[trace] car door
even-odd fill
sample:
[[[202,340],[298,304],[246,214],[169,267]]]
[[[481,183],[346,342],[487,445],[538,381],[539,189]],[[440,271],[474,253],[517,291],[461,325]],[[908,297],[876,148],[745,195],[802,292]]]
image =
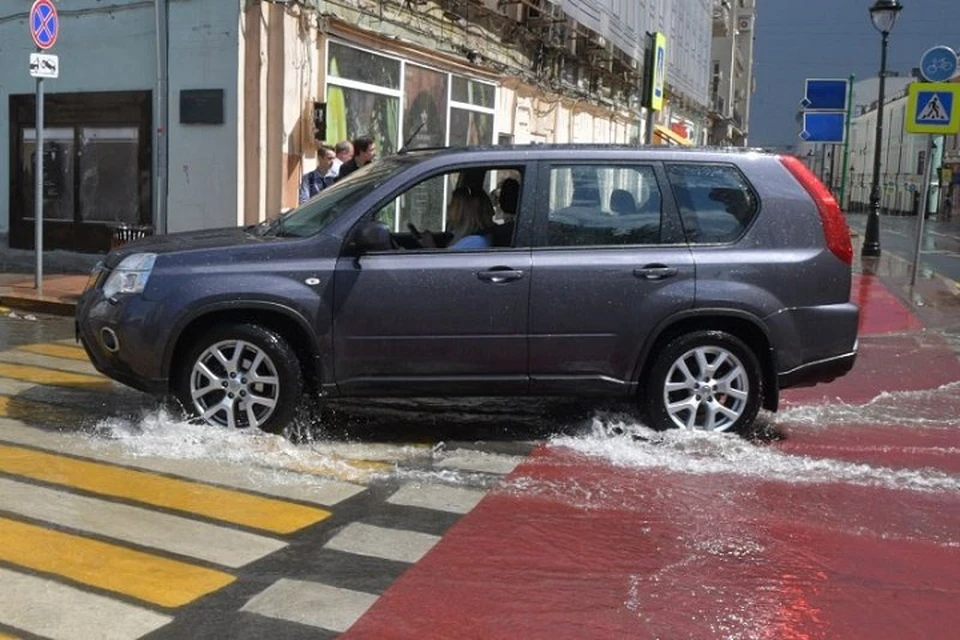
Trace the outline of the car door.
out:
[[[408,394],[431,395],[456,394],[522,394],[527,392],[527,339],[531,260],[529,244],[468,250],[400,248],[339,257],[335,277],[334,348],[337,384],[342,394]],[[445,201],[458,177],[448,173],[429,177],[379,206],[377,216],[394,230],[393,240],[411,248],[411,234],[398,231],[415,220],[419,229],[443,230]],[[473,188],[490,188],[490,178],[475,184]],[[496,176],[492,168],[487,168],[486,176]]]
[[[659,323],[671,316],[693,307],[695,294],[695,270],[691,252],[685,243],[672,199],[667,196],[663,170],[656,162],[608,161],[601,163],[563,161],[542,164],[538,180],[542,196],[538,201],[530,298],[530,372],[532,393],[608,393],[628,390],[641,347]]]

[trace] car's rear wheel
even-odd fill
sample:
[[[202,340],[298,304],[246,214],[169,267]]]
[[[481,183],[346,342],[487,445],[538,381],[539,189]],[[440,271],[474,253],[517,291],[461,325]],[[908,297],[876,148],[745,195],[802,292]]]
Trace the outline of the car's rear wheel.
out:
[[[303,392],[303,374],[296,354],[280,335],[264,327],[253,324],[231,324],[214,328],[193,344],[180,362],[176,380],[176,395],[188,416],[211,425],[233,428],[256,428],[277,434],[293,419]]]
[[[745,343],[733,335],[719,331],[697,331],[671,339],[657,354],[644,388],[643,407],[650,426],[656,428],[681,428],[711,431],[736,431],[752,423],[756,418],[762,399],[762,380],[760,364],[755,354]]]

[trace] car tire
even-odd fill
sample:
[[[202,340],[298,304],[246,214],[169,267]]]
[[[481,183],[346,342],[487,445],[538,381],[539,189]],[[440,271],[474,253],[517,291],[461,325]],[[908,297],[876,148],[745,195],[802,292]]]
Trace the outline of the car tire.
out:
[[[239,323],[215,327],[194,343],[180,361],[176,374],[175,393],[188,417],[201,423],[230,428],[258,428],[269,433],[279,433],[293,420],[304,391],[304,379],[299,360],[289,344],[278,334],[260,325]]]
[[[763,394],[761,368],[756,354],[740,339],[726,332],[711,330],[702,330],[679,336],[670,340],[656,355],[643,389],[642,407],[649,426],[657,429],[680,428],[714,431],[738,431],[753,423],[759,411]]]

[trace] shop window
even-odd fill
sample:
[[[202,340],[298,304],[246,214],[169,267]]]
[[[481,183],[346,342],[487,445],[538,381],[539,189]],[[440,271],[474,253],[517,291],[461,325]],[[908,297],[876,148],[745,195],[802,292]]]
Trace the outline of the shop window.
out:
[[[451,96],[453,101],[491,109],[495,107],[495,101],[496,87],[493,85],[473,80],[459,76],[453,76]]]
[[[75,205],[74,178],[75,141],[73,128],[44,128],[43,205],[43,219],[73,221]],[[21,172],[21,191],[24,197],[23,219],[33,220],[35,216],[35,192],[36,132],[35,128],[25,128],[22,135]]]
[[[493,137],[494,114],[469,111],[464,109],[452,108],[450,119],[450,146],[456,146],[486,144],[491,144]]]
[[[140,187],[141,180],[149,181],[149,175],[141,176],[138,171],[139,139],[138,129],[133,127],[82,127],[80,131],[81,151],[79,155],[80,189],[80,219],[85,222],[120,222],[135,223],[139,220],[132,215],[139,211]]]
[[[411,64],[406,64],[405,77],[404,143],[408,148],[438,147],[446,144],[447,117],[447,74]]]
[[[330,76],[351,80],[392,89],[400,89],[400,61],[382,56],[358,49],[331,42],[329,46],[328,63],[328,72]]]
[[[327,138],[330,144],[364,135],[372,137],[379,147],[378,155],[385,156],[395,153],[398,148],[398,118],[400,102],[398,97],[368,91],[337,86],[330,84],[327,93],[328,97],[327,110],[328,117]]]

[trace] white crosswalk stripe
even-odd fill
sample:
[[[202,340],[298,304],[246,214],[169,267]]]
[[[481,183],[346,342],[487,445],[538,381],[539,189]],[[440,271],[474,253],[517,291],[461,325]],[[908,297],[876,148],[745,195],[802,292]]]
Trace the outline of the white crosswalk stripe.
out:
[[[484,496],[484,492],[471,489],[438,485],[426,485],[418,483],[409,483],[400,488],[387,501],[392,504],[417,507],[461,514],[465,514],[472,510]]]
[[[377,596],[356,591],[329,586],[318,583],[282,578],[247,602],[240,611],[243,611],[338,632],[345,632],[376,602]]]
[[[39,636],[56,640],[72,640],[95,637],[104,640],[127,640],[147,634],[169,623],[173,618],[148,609],[118,601],[45,579],[0,567],[0,621],[9,626]]]
[[[437,536],[416,532],[387,528],[361,523],[351,523],[324,545],[325,548],[401,562],[416,563],[441,539]]]

